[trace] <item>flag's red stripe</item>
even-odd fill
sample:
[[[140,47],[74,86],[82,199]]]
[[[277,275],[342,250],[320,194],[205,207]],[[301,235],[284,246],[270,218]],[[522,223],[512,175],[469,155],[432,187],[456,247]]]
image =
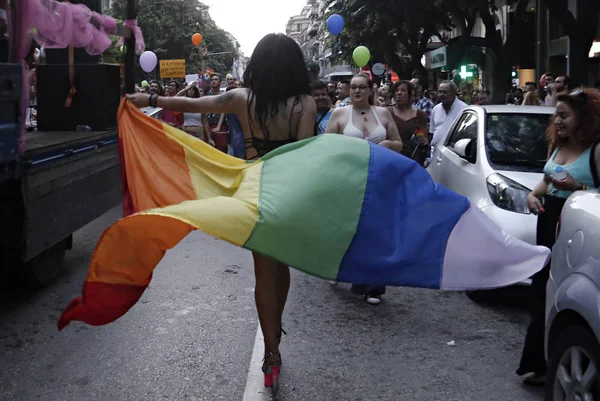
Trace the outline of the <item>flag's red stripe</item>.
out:
[[[96,282],[85,282],[83,290],[83,295],[73,300],[67,307],[61,316],[58,323],[58,329],[61,330],[65,327],[72,321],[81,321],[91,325],[97,326],[107,324],[112,322],[124,315],[141,297],[147,286],[141,286],[114,284],[108,284]]]

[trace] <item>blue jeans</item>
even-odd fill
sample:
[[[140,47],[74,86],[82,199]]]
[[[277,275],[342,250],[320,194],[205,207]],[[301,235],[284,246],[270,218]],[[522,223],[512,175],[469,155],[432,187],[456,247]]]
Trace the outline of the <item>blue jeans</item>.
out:
[[[227,114],[226,117],[228,124],[230,136],[230,140],[231,146],[233,150],[233,156],[238,158],[245,159],[246,157],[246,146],[244,134],[241,127],[241,124],[237,118],[234,114]]]

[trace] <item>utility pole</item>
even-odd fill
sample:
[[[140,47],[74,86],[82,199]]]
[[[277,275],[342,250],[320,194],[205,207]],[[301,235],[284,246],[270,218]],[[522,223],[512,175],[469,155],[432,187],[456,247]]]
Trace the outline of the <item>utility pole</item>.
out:
[[[125,40],[126,47],[125,64],[125,93],[134,93],[135,89],[135,59],[136,55],[135,46],[135,36],[131,31],[129,35]],[[137,18],[137,0],[127,0],[126,19],[129,20],[133,20]]]
[[[548,43],[549,39],[548,24],[548,11],[546,7],[546,0],[537,0],[536,9],[537,30],[536,55],[536,73],[538,81],[543,74],[547,72],[549,67],[548,58]],[[539,87],[540,98],[543,99],[545,96],[544,88]]]

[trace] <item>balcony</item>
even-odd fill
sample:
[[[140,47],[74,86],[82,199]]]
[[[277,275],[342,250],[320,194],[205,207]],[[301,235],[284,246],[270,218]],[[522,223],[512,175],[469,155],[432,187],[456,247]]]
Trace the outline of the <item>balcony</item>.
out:
[[[354,74],[358,70],[357,69],[350,65],[336,65],[331,67],[327,68],[324,69],[324,75],[350,75]]]

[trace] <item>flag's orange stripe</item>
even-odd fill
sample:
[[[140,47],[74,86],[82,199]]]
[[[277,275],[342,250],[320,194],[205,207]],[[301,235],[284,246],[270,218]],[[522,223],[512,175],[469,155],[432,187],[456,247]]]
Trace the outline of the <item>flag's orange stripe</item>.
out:
[[[128,184],[133,203],[138,211],[175,204],[196,198],[184,150],[182,146],[168,137],[163,130],[163,123],[155,119],[148,118],[139,110],[129,104],[122,104],[119,110],[119,135],[123,143],[124,160]],[[138,134],[143,131],[143,135]]]
[[[139,299],[151,280],[153,271],[168,250],[174,247],[193,229],[189,224],[173,218],[155,215],[136,214],[118,221],[106,230],[102,236],[93,255],[82,296],[72,301],[59,319],[59,329],[64,328],[70,321],[77,320],[93,325],[101,325],[109,323],[124,315]]]
[[[110,284],[145,286],[149,284],[153,270],[163,258],[166,251],[174,247],[193,229],[189,224],[173,218],[156,215],[136,214],[118,221],[107,229],[102,236],[92,257],[86,281]]]

